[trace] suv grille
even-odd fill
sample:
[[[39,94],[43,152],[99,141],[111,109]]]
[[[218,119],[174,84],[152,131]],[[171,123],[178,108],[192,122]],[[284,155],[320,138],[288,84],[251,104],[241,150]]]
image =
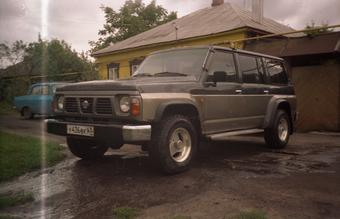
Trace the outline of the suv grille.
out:
[[[98,98],[96,102],[96,112],[99,114],[112,114],[112,108],[111,99],[109,98]]]
[[[91,114],[95,112],[95,113],[99,114],[112,115],[113,113],[113,108],[111,100],[111,98],[104,98],[82,97],[78,98],[74,97],[66,97],[64,101],[65,109],[66,112],[71,113],[82,113]]]
[[[68,112],[73,112],[71,113],[79,112],[78,106],[77,99],[72,97],[69,97],[65,98],[65,111]]]

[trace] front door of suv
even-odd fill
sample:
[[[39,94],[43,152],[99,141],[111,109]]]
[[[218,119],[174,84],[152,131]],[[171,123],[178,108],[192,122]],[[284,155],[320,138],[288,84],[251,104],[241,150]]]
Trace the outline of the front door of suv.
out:
[[[195,95],[201,104],[203,115],[203,131],[205,134],[209,134],[222,132],[239,129],[240,127],[239,119],[243,116],[240,112],[240,109],[245,107],[244,102],[239,100],[237,91],[241,89],[241,87],[235,65],[235,55],[231,52],[220,50],[215,50],[210,57],[207,68],[208,72],[206,82],[212,84],[205,86],[204,89],[197,91]],[[214,84],[213,77],[214,72],[224,73],[224,79]]]
[[[260,128],[262,127],[268,104],[272,94],[269,94],[269,85],[266,84],[266,80],[263,65],[262,58],[246,54],[241,53],[237,55],[238,59],[238,63],[240,76],[242,80],[242,87],[239,91],[246,106],[241,110],[244,117],[242,121],[244,128],[250,129],[253,128]]]

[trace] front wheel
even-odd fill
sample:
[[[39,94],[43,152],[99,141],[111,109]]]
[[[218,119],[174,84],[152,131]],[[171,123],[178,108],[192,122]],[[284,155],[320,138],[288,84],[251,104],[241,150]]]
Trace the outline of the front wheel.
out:
[[[287,144],[289,140],[291,128],[292,128],[288,114],[284,111],[283,110],[279,110],[276,115],[273,126],[270,128],[265,129],[265,133],[264,137],[267,144],[270,148],[279,149],[280,149],[284,148]]]
[[[163,172],[170,174],[181,172],[187,170],[192,160],[196,153],[197,149],[197,143],[198,139],[196,130],[190,119],[184,116],[180,115],[174,115],[166,118],[159,124],[153,129],[152,138],[149,147],[149,153],[152,160]]]
[[[80,138],[71,137],[67,137],[67,144],[71,152],[76,156],[83,159],[96,159],[101,157],[104,155],[108,148],[108,146],[103,144],[100,144],[93,140]]]

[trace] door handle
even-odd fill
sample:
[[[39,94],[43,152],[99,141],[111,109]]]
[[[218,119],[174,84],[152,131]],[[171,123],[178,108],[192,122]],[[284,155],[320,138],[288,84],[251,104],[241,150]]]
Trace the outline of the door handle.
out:
[[[236,94],[241,94],[242,92],[242,90],[240,89],[238,89],[236,90],[235,91]]]
[[[268,90],[264,90],[265,95],[266,94],[269,94],[269,91]]]

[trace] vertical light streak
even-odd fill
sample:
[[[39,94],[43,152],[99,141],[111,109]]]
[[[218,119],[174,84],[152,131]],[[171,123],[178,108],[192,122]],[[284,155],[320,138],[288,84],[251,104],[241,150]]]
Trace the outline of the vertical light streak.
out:
[[[48,12],[49,0],[41,0],[41,37],[42,41],[46,40],[47,40],[48,36]],[[47,176],[48,175],[43,172],[41,176],[41,186],[40,190],[41,200],[40,212],[41,214],[40,218],[45,219],[46,217],[46,201],[45,201],[47,194]],[[46,168],[46,138],[45,129],[45,125],[44,121],[41,125],[41,166],[42,170]],[[47,50],[46,45],[43,41],[43,46],[42,57],[41,74],[42,76],[46,74],[47,66]],[[43,109],[47,109],[46,102],[42,100],[40,108],[41,107]]]
[[[42,39],[46,39],[48,36],[48,10],[49,0],[41,0],[41,35]]]

